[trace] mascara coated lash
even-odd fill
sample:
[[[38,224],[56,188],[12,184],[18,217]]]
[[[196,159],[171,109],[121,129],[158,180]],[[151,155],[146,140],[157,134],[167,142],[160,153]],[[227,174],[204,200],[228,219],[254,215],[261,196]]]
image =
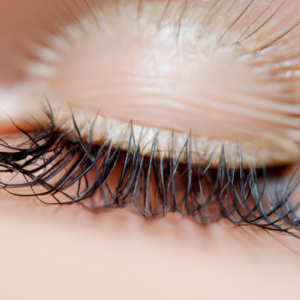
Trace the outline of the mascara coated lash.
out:
[[[79,203],[94,212],[101,212],[104,208],[114,209],[132,206],[142,215],[148,218],[165,215],[172,212],[179,212],[202,224],[215,222],[223,218],[238,226],[248,225],[260,227],[266,230],[283,232],[299,237],[295,231],[300,227],[297,214],[300,203],[292,204],[291,196],[300,182],[292,185],[290,181],[281,191],[275,187],[272,193],[267,187],[269,178],[265,168],[258,170],[254,168],[244,169],[241,159],[239,169],[227,167],[224,150],[221,154],[217,170],[212,168],[210,163],[204,169],[198,153],[198,163],[192,163],[190,159],[190,147],[191,139],[187,139],[183,149],[169,153],[169,157],[164,157],[159,150],[154,139],[150,156],[145,156],[139,144],[135,144],[133,135],[126,146],[120,143],[118,147],[113,147],[111,141],[105,139],[98,143],[92,143],[91,138],[84,141],[73,116],[75,131],[62,130],[55,126],[51,105],[46,112],[50,122],[46,125],[36,124],[33,131],[27,132],[17,127],[27,140],[17,147],[11,146],[2,139],[1,144],[6,150],[0,153],[1,173],[6,173],[6,181],[0,180],[1,188],[14,196],[27,197],[36,197],[39,201],[51,205],[62,205]],[[180,158],[184,152],[186,163],[180,163]],[[95,130],[92,124],[91,131]],[[53,201],[48,200],[50,195]]]

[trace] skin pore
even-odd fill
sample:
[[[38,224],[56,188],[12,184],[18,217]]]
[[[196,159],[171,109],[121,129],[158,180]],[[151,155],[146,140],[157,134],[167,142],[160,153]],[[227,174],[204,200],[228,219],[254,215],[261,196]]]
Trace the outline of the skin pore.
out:
[[[205,226],[201,226],[178,214],[170,214],[164,219],[147,220],[129,211],[119,210],[95,215],[85,210],[79,205],[53,207],[40,204],[35,198],[17,198],[0,191],[0,237],[4,246],[1,250],[1,267],[0,277],[3,287],[0,292],[3,299],[81,299],[85,298],[96,299],[101,296],[105,299],[125,298],[139,300],[142,294],[144,299],[178,299],[200,297],[204,299],[228,298],[235,299],[252,299],[271,297],[275,299],[292,297],[298,294],[297,280],[299,256],[289,249],[285,245],[297,251],[300,243],[294,239],[249,228],[235,228],[226,222]],[[65,15],[70,17],[70,12],[61,1],[14,1],[2,2],[0,33],[3,45],[0,56],[2,91],[1,104],[12,118],[22,118],[22,114],[16,115],[15,111],[21,111],[18,100],[20,84],[26,81],[26,76],[17,68],[15,57],[19,58],[26,53],[25,41],[31,38],[36,41],[36,28],[42,28],[51,32],[55,30],[55,14],[51,11],[60,11],[60,18]],[[7,128],[9,123],[3,114],[3,133],[12,132],[14,127]],[[92,100],[88,103],[91,109],[100,110]],[[287,169],[284,176],[289,179],[292,171]],[[11,109],[7,104],[7,98],[11,99]],[[29,106],[26,111],[33,112]],[[32,56],[28,50],[27,57]],[[297,192],[293,195],[297,200]]]

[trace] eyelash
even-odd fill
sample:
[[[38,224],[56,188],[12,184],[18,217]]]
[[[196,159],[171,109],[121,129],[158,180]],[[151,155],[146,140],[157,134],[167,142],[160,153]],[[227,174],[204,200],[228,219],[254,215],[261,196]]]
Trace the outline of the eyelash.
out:
[[[300,202],[293,206],[290,199],[297,185],[290,187],[291,179],[288,185],[282,192],[280,198],[275,191],[273,197],[267,193],[266,184],[268,177],[266,169],[257,170],[253,167],[245,171],[241,160],[239,169],[229,168],[226,164],[224,152],[221,153],[218,168],[214,170],[209,163],[204,169],[200,162],[199,154],[197,164],[192,163],[190,157],[190,147],[191,139],[187,139],[184,148],[175,157],[171,148],[168,158],[158,155],[159,151],[154,139],[150,156],[145,156],[132,137],[125,152],[122,142],[118,147],[113,147],[111,142],[105,139],[97,144],[83,140],[73,115],[75,131],[69,132],[56,127],[50,103],[45,112],[49,121],[46,127],[42,124],[32,125],[33,131],[25,131],[16,125],[17,128],[28,140],[16,147],[11,146],[1,138],[0,145],[8,150],[0,153],[0,172],[13,174],[13,178],[6,182],[0,181],[1,188],[15,196],[27,197],[34,196],[41,202],[52,205],[64,205],[79,202],[86,208],[94,212],[100,212],[105,208],[122,208],[133,204],[138,212],[145,217],[154,217],[177,211],[190,217],[201,224],[215,222],[223,218],[238,226],[252,225],[268,231],[277,231],[287,233],[300,238],[293,230],[299,228],[299,222],[296,212],[300,206]],[[112,187],[108,182],[113,175],[117,166],[121,166],[122,171],[118,173],[118,182]],[[30,188],[32,193],[16,193],[9,190]],[[45,202],[41,198],[50,194],[56,202]],[[25,180],[20,183],[10,183],[20,174]],[[183,152],[186,157],[186,163],[178,163]],[[47,191],[39,192],[34,191],[35,187],[42,187]],[[69,192],[72,188],[77,190],[75,197]],[[60,201],[58,195],[69,199]],[[259,182],[263,182],[263,187],[259,190]],[[156,189],[149,189],[153,182]],[[183,197],[179,199],[178,195],[184,193]]]

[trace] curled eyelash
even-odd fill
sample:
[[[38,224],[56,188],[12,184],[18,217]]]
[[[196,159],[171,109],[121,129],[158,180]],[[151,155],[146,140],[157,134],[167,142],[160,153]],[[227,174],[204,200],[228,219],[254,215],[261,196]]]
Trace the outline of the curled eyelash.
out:
[[[113,209],[134,206],[139,213],[146,217],[164,216],[171,212],[178,212],[190,217],[200,224],[215,222],[223,218],[238,226],[252,225],[268,231],[275,231],[287,233],[299,238],[295,232],[300,226],[299,219],[296,213],[300,206],[300,201],[294,206],[291,201],[291,196],[299,185],[299,180],[292,186],[292,181],[295,177],[297,170],[286,187],[280,190],[276,186],[271,194],[266,187],[268,178],[266,167],[259,170],[252,166],[244,170],[242,158],[238,169],[228,167],[223,150],[220,155],[218,168],[214,169],[210,163],[203,167],[199,153],[197,163],[191,161],[191,146],[192,138],[187,139],[183,149],[177,153],[171,150],[168,157],[159,151],[156,141],[157,137],[153,139],[151,154],[147,157],[133,136],[133,130],[127,146],[121,143],[116,147],[106,138],[98,143],[92,142],[93,123],[91,127],[89,140],[83,140],[73,114],[74,131],[63,130],[56,127],[50,104],[45,111],[49,121],[46,127],[40,124],[32,126],[33,132],[25,131],[15,125],[27,140],[15,147],[0,139],[0,145],[7,150],[0,152],[0,173],[13,175],[9,180],[0,180],[1,188],[14,196],[27,197],[35,197],[43,203],[51,205],[65,205],[79,202],[86,208],[94,212],[101,212],[104,207]],[[110,179],[117,174],[118,180],[111,183]],[[43,197],[50,197],[54,202],[45,201]],[[185,164],[180,158],[185,155]]]

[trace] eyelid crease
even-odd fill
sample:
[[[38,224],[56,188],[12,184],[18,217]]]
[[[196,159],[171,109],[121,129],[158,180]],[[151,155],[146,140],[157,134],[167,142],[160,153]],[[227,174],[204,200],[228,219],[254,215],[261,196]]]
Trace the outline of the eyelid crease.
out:
[[[26,197],[35,197],[41,202],[52,205],[80,203],[86,208],[96,213],[108,209],[124,208],[128,206],[135,207],[140,214],[148,218],[162,216],[172,212],[179,212],[201,224],[216,222],[223,218],[238,226],[252,225],[270,231],[278,231],[298,237],[299,221],[297,213],[300,206],[300,200],[295,204],[291,204],[291,198],[300,181],[292,182],[296,177],[299,167],[284,187],[273,187],[268,191],[268,176],[266,168],[260,170],[253,167],[245,170],[241,158],[239,169],[227,167],[223,146],[217,170],[213,169],[209,163],[205,168],[200,163],[200,154],[196,164],[191,162],[190,157],[191,140],[189,138],[184,145],[186,152],[181,151],[176,158],[171,150],[169,157],[165,157],[157,148],[156,139],[152,144],[151,155],[147,157],[133,139],[133,132],[125,151],[122,143],[115,148],[109,140],[96,143],[82,139],[75,117],[73,119],[75,131],[71,132],[56,127],[51,109],[46,111],[49,122],[47,127],[35,124],[36,132],[21,132],[27,140],[14,148],[2,140],[0,145],[5,151],[0,151],[0,171],[3,175],[0,184],[2,189],[15,196]],[[180,163],[180,155],[185,155],[185,163]],[[134,151],[129,151],[132,143]],[[54,201],[48,201],[50,195]]]

